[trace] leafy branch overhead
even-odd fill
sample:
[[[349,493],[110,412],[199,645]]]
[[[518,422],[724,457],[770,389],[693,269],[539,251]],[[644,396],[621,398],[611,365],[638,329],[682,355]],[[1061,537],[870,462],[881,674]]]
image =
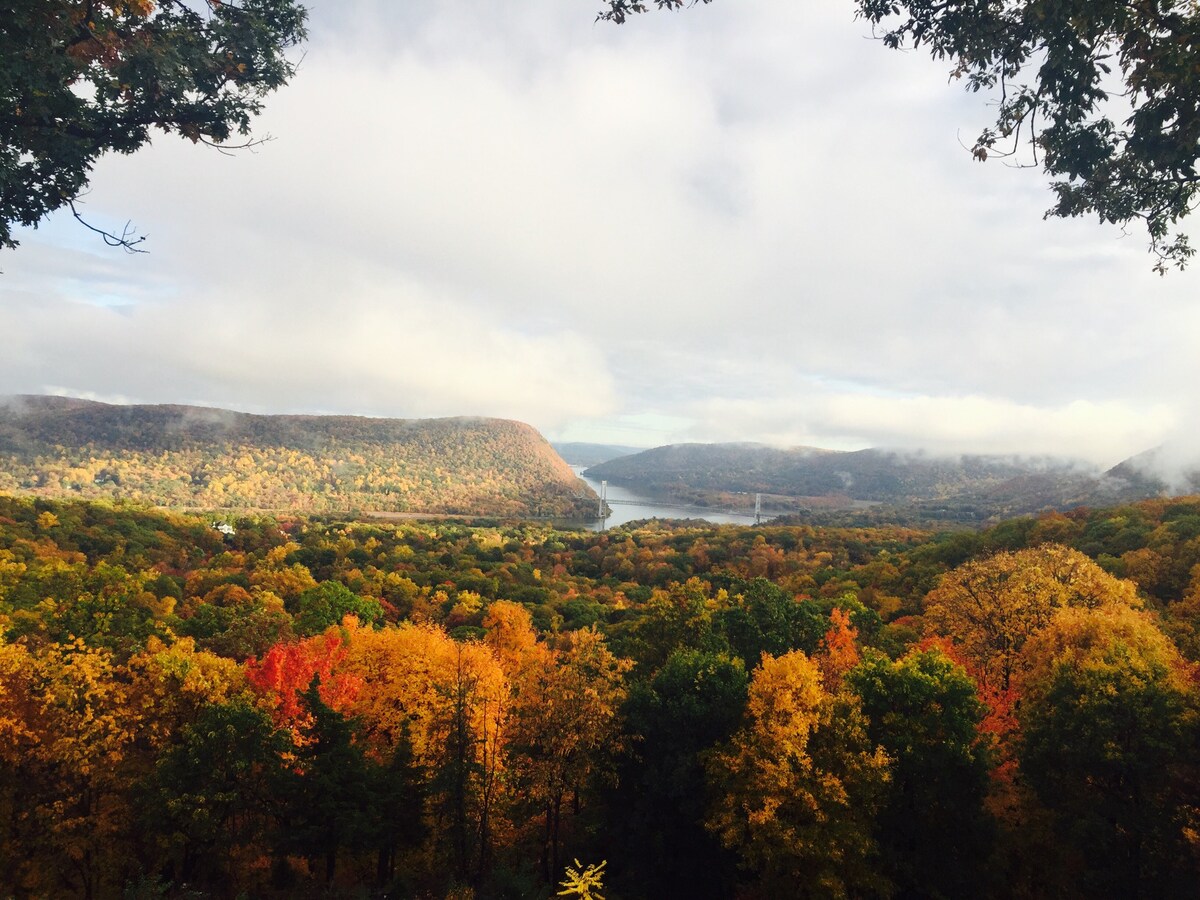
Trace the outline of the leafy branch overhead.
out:
[[[629,15],[646,12],[651,4],[640,0],[605,0],[605,8],[596,16],[599,21],[611,21],[622,25]],[[684,0],[652,0],[653,5],[659,9],[678,9],[684,6]],[[699,0],[690,0],[689,5],[693,5]],[[702,0],[702,2],[708,3],[712,0]]]
[[[962,80],[969,91],[987,91],[996,97],[996,120],[979,134],[971,150],[977,160],[1024,155],[1025,164],[1042,168],[1053,180],[1054,201],[1046,216],[1071,217],[1090,215],[1123,227],[1139,220],[1144,222],[1159,273],[1171,266],[1183,267],[1195,253],[1178,224],[1196,206],[1200,183],[1196,168],[1200,147],[1200,6],[1194,0],[858,0],[858,13],[890,49],[926,48],[935,59],[950,62],[952,78]],[[645,12],[649,4],[635,0],[606,0],[598,18],[621,23],[631,14]],[[682,0],[653,0],[658,9],[682,7]]]
[[[305,38],[305,8],[292,0],[10,0],[0,5],[0,247],[15,247],[14,225],[35,225],[52,211],[73,204],[86,189],[94,162],[106,152],[132,153],[150,141],[154,130],[181,135],[195,142],[224,145],[237,135],[246,136],[267,94],[286,83],[296,69],[285,53]],[[128,232],[109,241],[128,248],[137,242]]]

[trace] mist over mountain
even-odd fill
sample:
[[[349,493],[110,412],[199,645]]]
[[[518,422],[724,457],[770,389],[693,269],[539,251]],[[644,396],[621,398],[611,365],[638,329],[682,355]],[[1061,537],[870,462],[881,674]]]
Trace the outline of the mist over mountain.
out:
[[[1195,448],[1183,442],[1169,442],[1124,460],[1106,472],[1107,477],[1134,485],[1139,489],[1159,495],[1173,495],[1200,492],[1200,454],[1195,452]]]
[[[333,512],[354,510],[489,515],[574,515],[588,491],[535,428],[521,422],[490,418],[380,419],[350,416],[258,415],[183,405],[125,406],[49,396],[14,396],[0,400],[0,491],[51,496],[129,498],[167,506],[272,509]]]
[[[1006,516],[1092,504],[1123,502],[1194,490],[1198,482],[1194,477],[1189,487],[1153,476],[1155,458],[1125,462],[1106,472],[1083,462],[1059,458],[988,455],[941,456],[924,452],[874,448],[855,451],[834,451],[808,447],[781,449],[750,443],[667,445],[588,468],[588,477],[601,478],[654,496],[700,503],[719,503],[722,494],[762,492],[779,511],[850,508],[868,504],[920,513],[929,518],[976,522]]]
[[[606,444],[583,442],[551,442],[554,448],[569,465],[591,467],[621,457],[635,454],[645,451],[646,447],[633,447],[622,445]]]

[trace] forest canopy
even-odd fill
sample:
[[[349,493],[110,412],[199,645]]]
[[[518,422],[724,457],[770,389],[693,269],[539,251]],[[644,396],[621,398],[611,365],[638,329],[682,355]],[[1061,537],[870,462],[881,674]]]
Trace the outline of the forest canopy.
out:
[[[590,534],[531,524],[476,528],[453,522],[393,524],[263,516],[212,518],[153,511],[132,504],[0,497],[0,893],[24,896],[198,896],[384,896],[542,898],[584,880],[607,897],[1092,897],[1118,885],[1120,896],[1187,896],[1200,870],[1193,825],[1200,810],[1198,661],[1200,657],[1200,499],[1180,499],[1014,520],[984,532],[932,533],[900,528],[747,527],[651,522]],[[972,591],[992,591],[988,616],[974,620]]]

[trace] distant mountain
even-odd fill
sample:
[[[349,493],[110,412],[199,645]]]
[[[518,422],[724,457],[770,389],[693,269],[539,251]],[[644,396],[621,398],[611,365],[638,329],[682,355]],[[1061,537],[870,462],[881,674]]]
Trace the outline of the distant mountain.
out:
[[[20,396],[0,398],[0,491],[51,496],[130,498],[170,506],[340,512],[349,510],[491,515],[571,515],[595,505],[591,493],[535,429],[521,422],[481,418],[411,420],[337,416],[254,415],[218,409],[176,405],[120,406],[58,397]]]
[[[1151,495],[1200,493],[1200,454],[1187,447],[1172,443],[1159,446],[1124,460],[1105,473],[1106,478],[1129,485],[1133,489],[1144,491]]]
[[[642,452],[645,448],[619,445],[588,443],[584,442],[555,442],[551,445],[569,465],[591,467],[621,457]]]
[[[810,448],[778,449],[756,444],[683,444],[660,447],[589,468],[585,474],[655,496],[711,506],[732,494],[762,492],[765,505],[779,511],[846,509],[875,505],[906,510],[926,518],[975,522],[1052,508],[1069,508],[1083,504],[1122,502],[1165,494],[1164,485],[1118,472],[1102,473],[1081,463],[1059,459],[976,455],[946,456],[878,449],[843,452]]]
[[[1035,467],[1004,457],[975,457],[945,458],[872,449],[848,453],[810,448],[778,449],[755,444],[683,444],[660,447],[589,469],[587,475],[664,491],[681,484],[704,490],[774,493],[793,496],[845,495],[853,499],[890,502],[949,497],[968,487],[992,486],[1046,467],[1043,463]]]

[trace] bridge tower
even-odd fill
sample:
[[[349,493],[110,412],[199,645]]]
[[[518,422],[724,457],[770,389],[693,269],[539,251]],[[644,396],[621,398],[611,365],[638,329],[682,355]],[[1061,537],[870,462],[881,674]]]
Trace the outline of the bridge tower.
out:
[[[755,506],[754,517],[756,525],[761,524],[761,509],[762,511],[761,493],[755,493]]]
[[[598,515],[602,520],[606,518],[606,504],[607,480],[601,480],[601,489],[598,504]]]

